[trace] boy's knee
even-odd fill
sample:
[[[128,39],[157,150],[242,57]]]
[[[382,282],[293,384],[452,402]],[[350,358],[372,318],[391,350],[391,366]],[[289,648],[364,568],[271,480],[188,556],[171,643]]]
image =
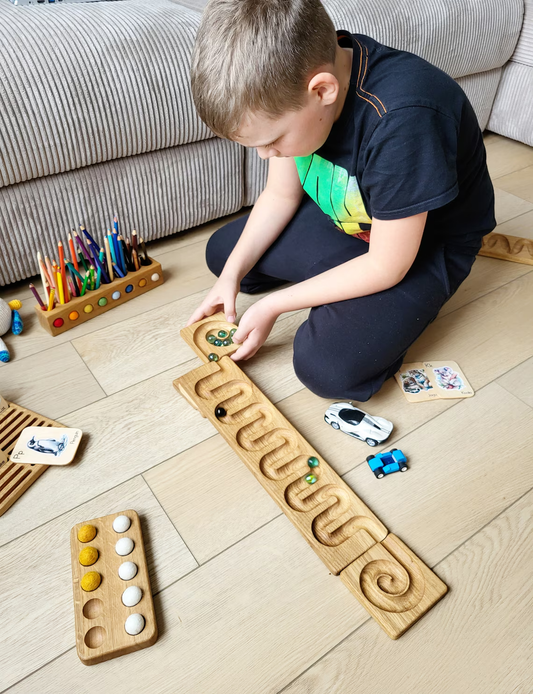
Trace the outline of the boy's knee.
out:
[[[218,277],[221,273],[229,254],[225,249],[220,237],[221,237],[220,230],[217,230],[209,239],[206,246],[206,263],[210,271]]]
[[[309,339],[301,329],[305,326],[300,326],[294,341],[293,363],[295,372],[299,380],[311,391],[321,397],[329,399],[346,399],[364,402],[370,398],[379,387],[375,388],[374,380],[368,378],[368,368],[364,368],[351,353],[340,358],[326,349],[322,350]]]

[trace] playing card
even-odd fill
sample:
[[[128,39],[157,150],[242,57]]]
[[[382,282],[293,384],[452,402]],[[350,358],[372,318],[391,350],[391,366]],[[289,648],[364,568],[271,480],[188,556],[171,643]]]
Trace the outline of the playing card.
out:
[[[74,428],[52,427],[43,426],[41,427],[27,427],[22,431],[10,457],[11,461],[18,463],[56,465],[68,465],[73,459],[81,439],[82,430]]]
[[[428,401],[435,399],[454,399],[474,396],[474,391],[456,362],[452,361],[436,361],[434,362],[420,362],[404,364],[395,377],[406,398],[410,402]]]

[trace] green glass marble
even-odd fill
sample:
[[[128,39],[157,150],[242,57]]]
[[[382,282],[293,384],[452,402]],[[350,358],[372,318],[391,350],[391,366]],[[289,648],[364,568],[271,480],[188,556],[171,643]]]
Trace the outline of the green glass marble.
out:
[[[233,343],[232,342],[232,341],[228,339],[224,339],[226,340],[223,340],[222,345],[226,347]]]
[[[215,342],[216,338],[214,335],[208,335],[207,338],[206,337],[208,343],[213,344]]]
[[[317,477],[313,474],[309,474],[305,477],[305,481],[309,483],[309,484],[313,484],[317,481]]]
[[[217,354],[213,353],[212,353],[208,355],[208,359],[211,361],[215,361],[216,363],[219,359],[219,357]]]
[[[234,329],[231,329],[229,334],[231,338],[232,336],[233,338],[233,336],[237,330],[237,328],[232,328]]]
[[[215,341],[213,343],[214,346],[218,347],[222,346],[223,343],[222,342],[220,339],[215,339]]]
[[[314,468],[319,466],[319,460],[315,457],[313,456],[308,459],[308,465],[310,468]]]
[[[224,330],[220,330],[218,333],[218,337],[221,338],[227,338],[228,336],[228,332]]]

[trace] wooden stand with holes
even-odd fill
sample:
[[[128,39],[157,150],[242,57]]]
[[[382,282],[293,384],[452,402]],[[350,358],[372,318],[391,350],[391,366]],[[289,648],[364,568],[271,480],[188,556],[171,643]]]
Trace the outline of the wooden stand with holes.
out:
[[[519,237],[493,232],[483,237],[483,245],[477,255],[533,265],[533,240]]]
[[[204,365],[175,380],[174,385],[190,404],[212,423],[293,523],[332,573],[339,575],[345,584],[391,638],[398,638],[446,594],[447,587],[401,540],[389,532],[372,512],[228,356],[237,349],[237,345],[215,346],[206,339],[211,335],[217,336],[220,329],[228,333],[234,326],[226,322],[223,314],[217,314],[184,329],[180,334],[203,361]],[[319,467],[308,467],[309,458],[317,458]],[[305,480],[310,473],[316,477],[314,484]]]
[[[49,466],[37,464],[33,465],[14,463],[8,459],[23,429],[32,426],[42,426],[61,427],[64,426],[50,419],[41,416],[27,409],[6,401],[0,395],[0,516],[4,514],[17,500]]]
[[[128,510],[106,516],[81,522],[72,528],[70,538],[77,654],[84,665],[92,665],[151,646],[157,641],[158,633],[149,576],[139,517],[135,511]],[[127,616],[135,613],[141,613],[145,619],[144,629],[135,637],[127,633],[124,626]],[[88,571],[96,571],[102,576],[99,588],[87,593],[79,586],[82,578]],[[139,603],[132,607],[126,607],[120,598],[128,586],[139,586],[143,593]],[[82,566],[79,561],[80,550],[90,546],[96,548],[99,554],[98,559],[92,566]],[[133,562],[139,567],[136,576],[130,580],[122,580],[118,573],[119,565],[127,561]],[[134,550],[127,556],[119,556],[115,550],[116,541],[124,537],[134,540]],[[78,540],[78,532],[81,527],[88,524],[95,526],[98,533],[93,540],[83,543]],[[114,518],[125,514],[132,522],[130,528],[122,533],[116,533],[112,526]]]
[[[84,296],[71,298],[69,302],[63,305],[59,304],[50,311],[43,311],[39,304],[34,307],[40,323],[43,328],[53,336],[60,334],[140,295],[162,284],[164,281],[161,264],[151,258],[151,265],[143,266],[137,271],[130,272],[123,278],[116,279],[108,284],[102,284],[98,290],[88,291]],[[113,295],[117,292],[121,295],[113,300]],[[98,302],[105,299],[106,303],[102,306]],[[131,286],[131,291],[126,290]]]

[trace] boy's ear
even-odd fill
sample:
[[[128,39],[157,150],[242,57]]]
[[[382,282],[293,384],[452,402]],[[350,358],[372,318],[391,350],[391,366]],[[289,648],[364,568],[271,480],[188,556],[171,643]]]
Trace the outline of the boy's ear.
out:
[[[338,80],[331,72],[321,72],[312,77],[308,84],[308,93],[310,97],[315,96],[321,99],[322,103],[325,105],[329,105],[335,102],[338,96],[340,87]]]

